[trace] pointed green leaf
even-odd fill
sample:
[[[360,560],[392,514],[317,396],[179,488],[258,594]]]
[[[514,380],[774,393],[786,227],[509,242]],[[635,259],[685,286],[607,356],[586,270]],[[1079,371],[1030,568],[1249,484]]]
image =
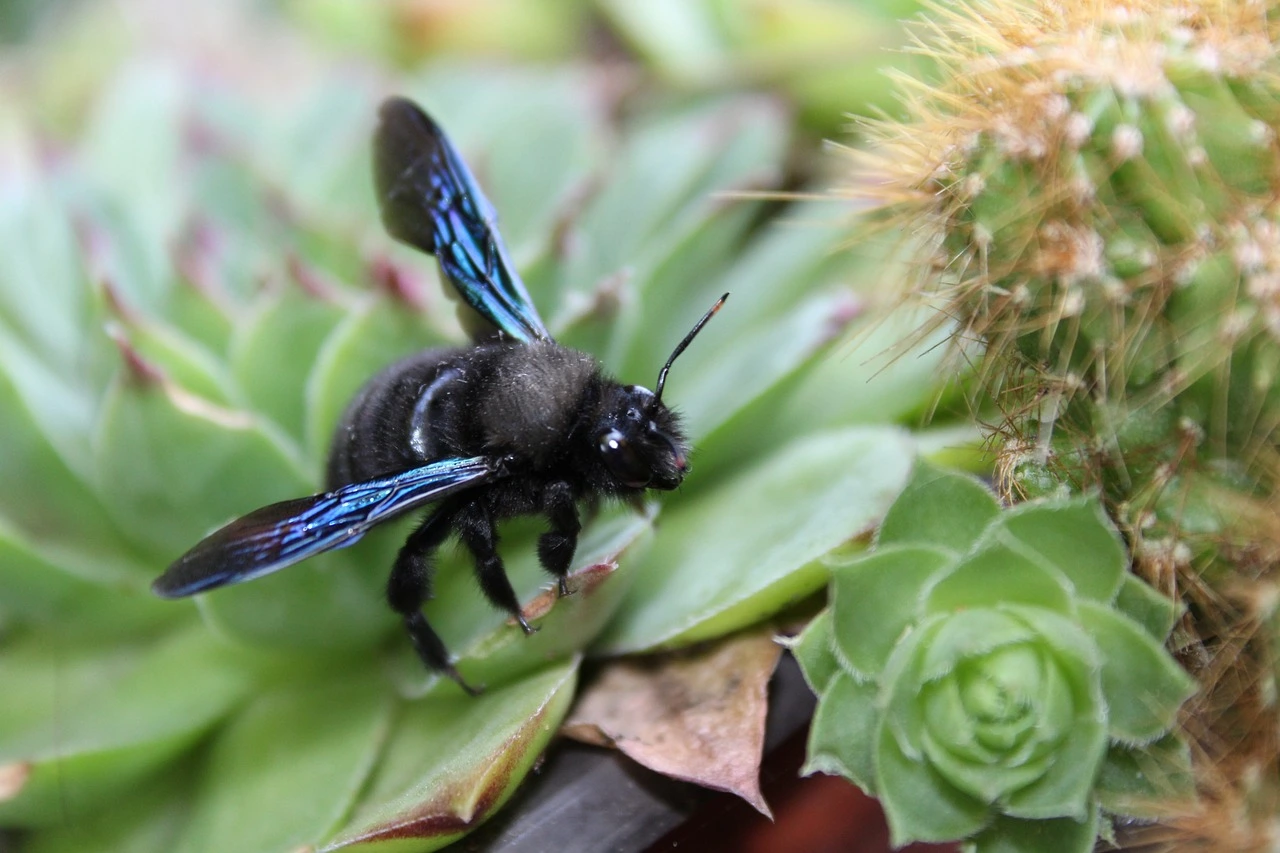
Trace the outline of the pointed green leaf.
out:
[[[1064,574],[1071,582],[1077,594],[1085,598],[1108,603],[1114,598],[1126,575],[1127,555],[1118,533],[1096,499],[1078,498],[1062,503],[1030,503],[1015,507],[1000,516],[999,525],[1027,549],[1037,554]]]
[[[881,689],[877,705],[884,709],[884,724],[891,732],[905,759],[916,762],[923,761],[923,734],[927,724],[926,707],[920,698],[926,684],[923,675],[925,656],[934,638],[946,620],[946,616],[933,616],[912,627],[894,648],[877,682]]]
[[[1088,820],[1077,821],[1067,818],[1039,820],[1022,820],[1001,815],[971,842],[973,853],[1089,853],[1093,850],[1099,827],[1099,815],[1093,810]]]
[[[738,246],[726,261],[730,266],[718,272],[715,284],[706,284],[706,296],[716,296],[727,290],[732,291],[732,311],[717,319],[717,323],[741,324],[743,329],[763,325],[792,309],[799,300],[814,292],[818,283],[843,278],[851,262],[847,254],[838,252],[848,235],[840,221],[830,217],[826,201],[798,202],[781,221],[771,222],[747,244]],[[858,359],[849,359],[842,368],[857,373]],[[673,301],[684,298],[672,292]]]
[[[874,754],[880,711],[874,706],[878,688],[874,683],[859,683],[845,673],[837,672],[822,693],[810,729],[806,750],[807,758],[801,773],[807,775],[817,772],[840,775],[852,781],[873,797],[876,792]]]
[[[289,201],[291,208],[313,223],[333,224],[375,220],[373,195],[369,189],[369,144],[376,116],[370,107],[377,100],[367,88],[347,79],[344,85],[331,81],[289,100],[287,108],[261,112],[253,137],[257,149],[254,153],[255,165]]]
[[[230,378],[223,364],[188,337],[158,323],[140,322],[117,328],[117,334],[133,355],[159,371],[183,391],[221,407],[231,407],[235,395]]]
[[[1129,745],[1147,743],[1167,733],[1173,726],[1179,706],[1197,690],[1197,684],[1140,625],[1127,617],[1101,606],[1082,601],[1079,614],[1081,624],[1094,639],[1102,653],[1101,683],[1108,709],[1108,729],[1111,737]]]
[[[832,679],[841,672],[840,664],[832,651],[833,635],[831,609],[826,609],[813,618],[800,635],[789,639],[786,644],[798,663],[802,673],[811,690],[819,695],[825,692]],[[814,755],[811,749],[808,755]]]
[[[37,643],[6,650],[6,665],[0,672],[4,695],[25,697],[21,707],[9,702],[0,714],[0,766],[26,768],[26,780],[15,797],[0,804],[0,822],[42,824],[74,819],[116,796],[121,787],[147,775],[197,739],[247,695],[256,674],[247,660],[232,653],[200,626],[161,640],[135,646],[97,643],[72,651]]]
[[[314,846],[328,836],[347,815],[372,770],[390,728],[394,704],[388,682],[373,668],[347,667],[335,675],[317,672],[308,681],[287,681],[257,694],[214,740],[192,810],[175,850],[181,853],[214,853],[233,850],[243,853],[272,853]]]
[[[11,620],[25,621],[35,619],[45,619],[57,612],[58,607],[74,596],[89,594],[95,589],[93,585],[75,577],[37,551],[4,520],[0,518],[0,625]]]
[[[71,217],[59,198],[54,178],[43,174],[15,176],[4,175],[5,192],[0,195],[0,244],[11,248],[0,255],[0,329],[55,374],[68,378],[90,366],[85,360],[85,321],[95,319],[101,312],[82,261]]]
[[[719,322],[730,317],[736,305],[733,297],[703,334],[708,340],[698,342],[682,355],[678,368],[673,368],[670,391],[682,415],[687,417],[690,437],[699,441],[774,386],[787,383],[789,375],[814,358],[837,358],[842,356],[828,351],[831,327],[836,324],[844,305],[840,298],[815,298],[803,301],[782,315],[771,318],[769,322],[745,327],[741,324]],[[692,312],[683,324],[672,323],[665,337],[675,342],[681,328],[692,324],[698,315]],[[787,431],[780,430],[771,437],[780,443],[788,437]],[[662,359],[656,359],[650,364],[661,365]]]
[[[10,516],[18,521],[36,511],[28,502],[51,499],[53,493],[71,498],[74,491],[83,491],[92,479],[91,440],[100,389],[85,387],[85,383],[67,381],[56,374],[31,351],[0,333],[0,413],[6,436],[12,436],[12,444],[0,450],[0,464],[20,472],[29,471],[33,474],[5,480],[23,484],[24,488],[6,495]],[[75,523],[92,527],[99,521],[102,512],[94,510]],[[112,368],[118,363],[115,354],[109,354],[102,360]]]
[[[893,546],[878,549],[872,554],[832,569],[831,598],[832,627],[835,641],[848,663],[864,676],[875,676],[881,672],[890,654],[905,632],[919,617],[927,581],[954,560],[947,552],[924,546]]]
[[[643,125],[631,128],[621,150],[614,155],[606,186],[591,201],[580,218],[580,232],[574,239],[583,249],[567,257],[558,291],[561,301],[589,296],[599,283],[627,268],[640,270],[639,280],[648,279],[646,269],[658,263],[670,252],[672,243],[712,212],[717,204],[711,193],[742,187],[775,168],[783,141],[778,129],[776,107],[768,101],[742,98],[725,101],[717,107],[644,121]],[[556,307],[542,306],[553,317]]]
[[[678,80],[689,81],[703,80],[729,59],[732,46],[719,24],[714,6],[681,2],[677,0],[660,0],[639,7],[621,0],[604,0],[598,5],[619,34],[642,56]]]
[[[291,458],[279,435],[249,413],[218,407],[168,382],[134,378],[123,375],[104,402],[96,451],[98,481],[109,485],[112,497],[106,509],[133,536],[158,552],[176,558],[218,525],[268,503],[313,492],[299,472],[297,460]]]
[[[342,849],[375,850],[436,850],[483,822],[506,801],[554,735],[571,702],[576,683],[577,659],[559,664],[504,687],[471,698],[456,692],[432,696],[406,704],[388,739],[381,761],[346,826],[319,849],[326,851]]]
[[[948,744],[941,743],[927,730],[923,738],[925,760],[941,777],[961,791],[984,803],[991,804],[1012,788],[1030,784],[1043,775],[1047,764],[1052,760],[1052,756],[1038,755],[1019,763],[1011,762],[977,762],[951,752]]]
[[[960,553],[968,551],[987,527],[999,515],[999,505],[988,488],[972,476],[940,469],[921,461],[913,472],[911,480],[902,495],[887,514],[878,534],[878,544],[885,545],[900,543],[921,545],[947,549]]]
[[[1143,627],[1156,642],[1163,644],[1167,639],[1182,609],[1180,603],[1161,593],[1133,574],[1126,572],[1114,602],[1116,609]]]
[[[736,471],[743,458],[764,455],[799,437],[854,424],[900,423],[914,428],[921,412],[937,402],[942,352],[941,340],[925,340],[919,349],[899,354],[895,348],[914,328],[909,318],[858,320],[858,304],[838,297],[792,295],[771,281],[775,293],[741,290],[736,279],[739,273],[754,283],[753,270],[734,268],[735,276],[722,287],[734,295],[715,321],[731,328],[720,339],[746,337],[780,349],[789,363],[764,365],[757,350],[744,359],[763,374],[751,377],[737,370],[712,346],[710,354],[693,345],[681,358],[682,373],[688,360],[690,380],[700,401],[704,392],[727,409],[723,414],[696,402],[694,411],[716,427],[697,443],[695,461],[701,482]],[[811,340],[808,323],[820,321],[829,336],[848,326],[848,331],[816,349],[793,349],[797,342]],[[780,270],[779,275],[790,283],[793,274],[807,289],[831,273],[838,281],[842,274],[800,267],[795,274]],[[779,266],[790,257],[782,250],[761,253],[760,264]],[[735,388],[711,388],[703,377],[721,377]],[[810,230],[806,227],[778,225],[776,230],[783,235]],[[745,315],[740,333],[734,327],[740,312]],[[690,477],[685,488],[696,491],[700,485]],[[757,261],[755,255],[747,254],[742,263]],[[783,340],[782,328],[797,339]],[[782,290],[782,303],[773,302]],[[700,366],[705,358],[710,369]]]
[[[803,440],[715,488],[692,498],[664,521],[652,547],[636,569],[636,581],[620,612],[596,647],[602,652],[614,653],[688,643],[751,624],[824,585],[826,569],[816,558],[871,527],[904,483],[912,458],[912,444],[896,430],[868,428],[843,430]]]
[[[924,319],[914,311],[903,310],[884,316],[849,300],[832,302],[837,311],[829,315],[830,331],[839,334],[832,347],[786,387],[785,405],[779,405],[770,418],[778,423],[772,429],[807,432],[849,423],[899,423],[916,431],[926,419],[941,427],[943,420],[925,416],[946,399],[942,394],[947,385],[959,379],[947,361],[946,328],[924,339],[916,338]],[[817,281],[841,281],[885,274],[878,266],[873,273],[856,266],[849,269],[837,267],[819,272]],[[775,314],[785,309],[778,305],[769,309]],[[808,230],[809,222],[803,221],[798,230]],[[902,346],[905,339],[913,342],[909,349]],[[767,314],[762,321],[771,322]]]
[[[1101,666],[1101,656],[1091,635],[1074,619],[1049,610],[1013,603],[1001,605],[999,609],[1015,616],[1035,631],[1039,642],[1055,655],[1057,666],[1068,680],[1074,702],[1078,708],[1103,706],[1103,695],[1097,676]]]
[[[1068,727],[1066,740],[1056,745],[1045,770],[1036,780],[1007,798],[1002,811],[1010,816],[1037,819],[1063,817],[1084,821],[1091,808],[1091,795],[1100,764],[1107,748],[1106,726],[1091,709],[1078,709],[1079,715],[1074,724]]]
[[[734,290],[736,283],[724,284],[724,274],[737,258],[753,224],[758,222],[763,201],[748,201],[713,210],[691,230],[681,235],[649,262],[629,269],[623,284],[629,297],[624,300],[625,310],[615,312],[599,346],[590,350],[599,353],[606,367],[623,376],[650,376],[662,365],[687,328],[727,290]],[[723,314],[715,321],[719,340],[734,341],[737,335],[726,333]],[[682,373],[688,368],[682,363]]]
[[[899,847],[914,841],[951,841],[972,835],[988,824],[992,817],[989,807],[955,788],[927,764],[906,757],[886,724],[881,723],[875,754],[876,789],[889,824],[892,846]]]
[[[181,225],[188,200],[183,183],[177,180],[185,142],[184,111],[180,104],[194,96],[185,77],[175,67],[160,63],[138,62],[115,77],[95,111],[84,135],[82,154],[94,179],[113,198],[127,201],[131,217],[145,238],[141,241],[156,258],[155,268],[163,267],[162,254],[170,244],[173,232]],[[139,304],[149,307],[159,305],[154,292]]]
[[[79,819],[33,833],[23,840],[23,853],[83,853],[90,850],[123,851],[130,853],[173,853],[177,837],[187,816],[193,789],[191,766],[183,766],[129,787],[125,797],[118,790],[110,800],[110,807],[101,809]]]
[[[77,213],[85,247],[82,254],[96,285],[107,287],[105,304],[112,314],[130,317],[169,318],[179,280],[174,267],[170,249],[178,243],[183,220],[166,221],[148,217],[147,200],[118,195],[94,185],[71,184],[60,187],[65,203]],[[177,298],[181,302],[189,298],[189,294]]]
[[[748,400],[798,366],[797,355],[807,355],[826,345],[849,317],[848,297],[811,296],[844,235],[824,222],[805,220],[806,213],[817,219],[813,210],[795,214],[797,222],[770,223],[764,232],[747,241],[744,231],[760,213],[752,206],[737,202],[728,210],[715,213],[704,228],[686,237],[684,251],[677,251],[636,287],[646,294],[638,301],[647,314],[634,318],[629,310],[623,317],[631,339],[624,372],[645,374],[664,361],[678,333],[724,292],[732,293],[729,302],[706,333],[718,343],[692,347],[681,359],[681,376],[735,373],[735,383],[745,383],[744,389],[719,387],[709,380],[686,379],[713,398],[705,402],[701,392],[681,395],[699,408],[693,417],[695,437],[716,420],[703,419],[702,408],[725,420],[742,402],[727,408],[719,399]],[[766,374],[757,378],[746,370],[731,370],[746,360]],[[762,358],[758,347],[766,347],[777,359],[771,363]]]
[[[924,611],[928,613],[952,612],[975,607],[989,607],[1011,604],[1027,605],[1064,614],[1071,613],[1073,603],[1064,577],[1034,554],[998,541],[986,541],[937,582],[925,596]]]
[[[1111,746],[1103,760],[1094,791],[1102,806],[1113,814],[1155,819],[1173,814],[1183,813],[1195,796],[1194,778],[1189,747],[1176,736],[1168,735],[1144,747]]]
[[[931,682],[952,674],[957,666],[969,659],[989,654],[997,649],[1019,643],[1034,642],[1036,637],[1034,630],[1022,621],[1009,614],[990,608],[963,610],[951,615],[941,622],[922,658],[921,679]]]
[[[324,341],[346,314],[346,307],[289,288],[257,305],[253,314],[238,327],[230,355],[232,373],[251,406],[270,417],[301,444],[305,438],[307,381]]]

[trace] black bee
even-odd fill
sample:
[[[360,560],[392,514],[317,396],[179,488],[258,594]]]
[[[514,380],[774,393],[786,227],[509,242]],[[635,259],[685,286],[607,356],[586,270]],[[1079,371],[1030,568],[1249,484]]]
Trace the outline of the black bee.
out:
[[[592,357],[553,342],[509,260],[495,225],[496,216],[461,158],[438,126],[414,102],[393,97],[382,105],[375,141],[375,181],[384,224],[392,236],[437,257],[442,273],[470,306],[495,327],[498,334],[467,348],[426,350],[392,365],[371,379],[350,403],[337,428],[328,461],[327,492],[263,507],[219,529],[178,559],[153,584],[154,593],[169,598],[186,596],[267,574],[321,552],[351,545],[376,525],[432,503],[437,504],[399,550],[386,588],[389,605],[401,616],[418,655],[428,668],[444,673],[473,693],[454,667],[447,649],[420,611],[430,594],[431,554],[454,531],[473,555],[482,592],[531,634],[496,548],[496,522],[519,515],[544,514],[549,526],[538,542],[539,562],[557,581],[562,596],[581,527],[577,503],[602,497],[636,498],[648,489],[674,490],[688,471],[688,443],[677,417],[660,399],[671,364],[729,296],[725,294],[677,346],[659,374],[655,392],[612,380]]]

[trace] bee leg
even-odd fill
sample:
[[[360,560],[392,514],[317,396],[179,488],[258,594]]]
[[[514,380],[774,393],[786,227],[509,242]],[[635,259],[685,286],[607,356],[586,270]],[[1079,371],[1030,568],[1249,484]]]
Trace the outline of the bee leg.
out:
[[[439,546],[449,534],[456,509],[446,504],[438,508],[422,522],[407,539],[397,556],[387,586],[387,599],[391,608],[403,617],[405,626],[416,652],[427,668],[445,674],[471,695],[479,695],[480,690],[465,682],[452,662],[449,652],[421,611],[422,606],[431,596],[431,568],[429,553]]]
[[[538,543],[538,554],[541,565],[558,580],[558,596],[563,597],[570,594],[566,579],[576,548],[581,525],[571,488],[566,482],[552,484],[544,490],[543,497],[544,508],[550,529],[540,537]]]
[[[462,541],[474,556],[478,581],[484,594],[495,606],[510,613],[517,621],[526,635],[535,633],[536,629],[530,626],[524,617],[518,600],[496,548],[498,537],[489,508],[479,501],[474,501],[462,510],[456,518],[456,526]]]

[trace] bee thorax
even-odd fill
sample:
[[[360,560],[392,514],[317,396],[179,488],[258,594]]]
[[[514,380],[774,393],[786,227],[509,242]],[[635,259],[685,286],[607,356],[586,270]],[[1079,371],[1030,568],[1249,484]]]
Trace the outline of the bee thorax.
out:
[[[486,393],[478,402],[486,444],[493,449],[517,448],[534,466],[541,466],[561,451],[580,414],[580,402],[584,392],[597,374],[597,367],[589,356],[554,344],[538,343],[510,349],[493,364]]]

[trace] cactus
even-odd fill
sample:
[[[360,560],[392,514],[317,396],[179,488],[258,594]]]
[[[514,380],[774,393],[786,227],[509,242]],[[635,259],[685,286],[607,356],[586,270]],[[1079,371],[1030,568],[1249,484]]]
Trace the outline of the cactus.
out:
[[[1280,206],[1280,53],[1280,18],[1271,5],[1235,0],[1051,3],[982,0],[958,7],[934,7],[919,33],[918,50],[938,63],[937,84],[902,81],[907,120],[871,123],[867,150],[856,152],[852,192],[877,198],[886,222],[908,224],[927,258],[912,294],[939,307],[966,358],[985,350],[977,408],[995,440],[998,489],[1007,500],[1096,490],[1129,542],[1136,572],[1189,607],[1172,640],[1204,687],[1185,724],[1197,747],[1202,788],[1223,809],[1243,811],[1257,839],[1268,837],[1280,798],[1277,727],[1275,602],[1280,591],[1280,528],[1275,525],[1280,469],[1276,446],[1280,404],[1275,380],[1280,363]],[[1207,809],[1175,820],[1192,838],[1226,832]]]

